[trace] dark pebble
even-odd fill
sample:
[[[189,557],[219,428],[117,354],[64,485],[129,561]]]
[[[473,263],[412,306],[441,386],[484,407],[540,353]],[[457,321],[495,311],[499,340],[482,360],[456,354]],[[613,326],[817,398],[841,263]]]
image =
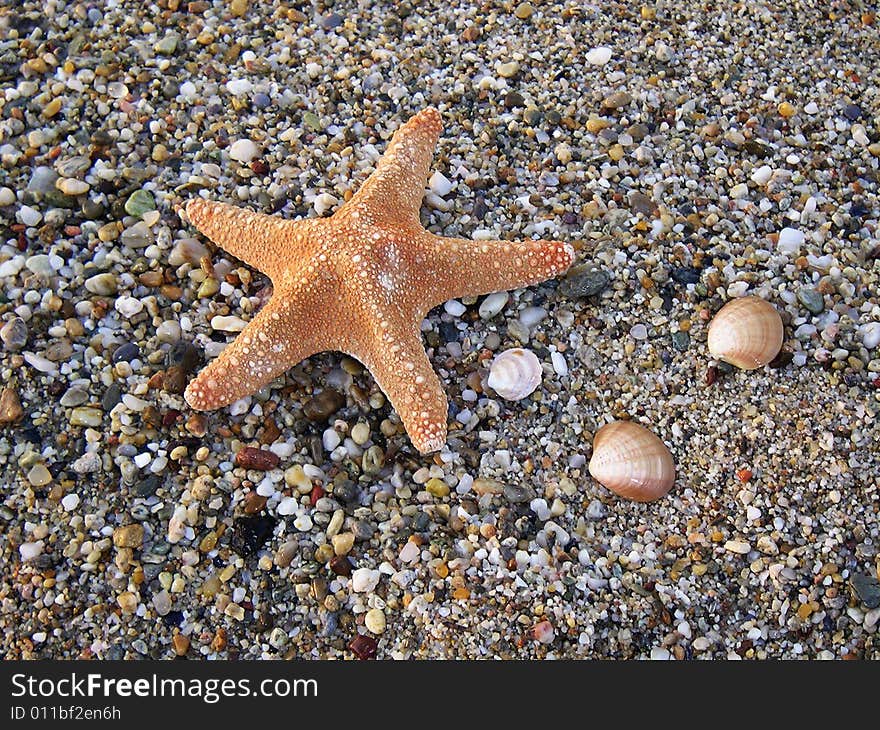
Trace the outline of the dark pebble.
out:
[[[93,145],[101,147],[105,147],[111,145],[113,140],[107,131],[103,130],[98,130],[93,133],[90,140]]]
[[[197,369],[202,360],[202,353],[200,349],[192,343],[180,340],[169,349],[166,361],[166,367],[178,366],[187,374],[191,373]]]
[[[570,211],[566,211],[562,217],[562,222],[567,225],[574,225],[578,223],[578,217],[576,213]]]
[[[688,333],[684,331],[678,331],[673,333],[671,337],[673,348],[680,352],[684,352],[688,350],[690,343],[690,337]]]
[[[743,147],[745,151],[762,159],[768,157],[772,154],[772,149],[767,145],[753,139],[749,139],[744,143]]]
[[[356,540],[361,541],[369,540],[373,535],[375,531],[375,528],[372,524],[365,520],[355,520],[352,526],[352,530],[355,536]]]
[[[478,195],[475,199],[472,211],[474,217],[479,220],[483,220],[488,211],[484,196]]]
[[[253,100],[254,106],[258,108],[263,109],[269,106],[271,102],[270,98],[267,94],[263,93],[258,93],[254,95]]]
[[[356,484],[350,480],[346,479],[334,484],[333,495],[336,499],[346,503],[350,503],[358,499],[360,490]]]
[[[140,497],[149,497],[155,493],[159,485],[159,478],[155,475],[150,475],[137,483],[134,488],[136,494]]]
[[[102,398],[102,408],[106,411],[110,411],[117,404],[121,401],[122,390],[118,383],[112,383],[106,390]]]
[[[188,378],[187,373],[179,366],[172,366],[165,371],[163,379],[163,387],[166,392],[177,394],[182,394],[185,390]]]
[[[373,658],[376,654],[378,645],[376,640],[364,634],[358,634],[348,645],[349,649],[360,659],[364,660]]]
[[[330,561],[329,566],[332,572],[337,575],[350,576],[352,571],[352,566],[347,556],[335,556]]]
[[[335,389],[327,388],[311,398],[303,405],[303,413],[308,420],[314,422],[320,422],[325,421],[337,411],[345,405],[345,397]]]
[[[790,350],[782,349],[780,351],[768,364],[771,369],[779,369],[788,365],[793,359],[793,354]]]
[[[725,361],[720,361],[717,366],[718,374],[721,375],[726,375],[734,372],[735,368],[733,365]]]
[[[843,113],[845,117],[851,121],[855,121],[862,117],[862,111],[860,107],[854,104],[846,104],[843,108]]]
[[[512,503],[524,503],[529,502],[535,498],[535,492],[529,485],[509,484],[505,484],[502,491],[505,498]]]
[[[445,343],[456,341],[459,339],[459,330],[455,322],[441,322],[439,328],[440,335]]]
[[[105,206],[102,203],[94,201],[90,199],[86,199],[82,205],[82,215],[88,220],[95,220],[100,218],[105,214],[106,210]]]
[[[857,597],[867,608],[872,609],[877,608],[880,604],[880,581],[875,577],[869,574],[856,573],[851,576],[850,581],[850,585],[854,593]]]
[[[816,315],[820,314],[824,311],[825,307],[824,299],[822,294],[816,290],[808,287],[800,287],[797,292],[797,299],[807,310]]]
[[[510,109],[523,106],[525,102],[524,98],[517,92],[513,91],[507,93],[504,98],[504,107]]]
[[[561,121],[562,117],[558,111],[554,110],[551,110],[546,113],[546,120],[548,124],[554,126],[558,125]]]
[[[693,267],[677,267],[670,270],[670,277],[676,282],[683,285],[691,284],[695,284],[700,280],[701,276],[700,270]]]
[[[600,269],[593,269],[590,264],[584,264],[571,269],[560,287],[560,293],[569,298],[577,298],[595,296],[599,294],[607,288],[611,280],[608,273]]]
[[[413,525],[413,529],[418,532],[426,530],[430,524],[431,520],[430,516],[425,512],[419,512],[416,516]]]
[[[525,110],[523,117],[525,122],[533,126],[539,124],[542,118],[540,110],[534,107],[530,107]]]
[[[140,357],[140,349],[135,343],[125,343],[116,348],[111,358],[113,363],[124,362],[130,362]]]
[[[240,557],[247,557],[258,551],[271,535],[276,522],[275,518],[268,516],[237,517],[233,524],[231,547]]]

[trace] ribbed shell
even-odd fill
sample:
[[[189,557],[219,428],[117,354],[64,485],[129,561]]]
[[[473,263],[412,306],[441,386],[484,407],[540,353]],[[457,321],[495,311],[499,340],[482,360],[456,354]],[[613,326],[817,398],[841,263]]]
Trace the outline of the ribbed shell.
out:
[[[675,466],[670,452],[659,438],[646,428],[630,421],[615,421],[600,428],[594,436],[593,453],[588,466],[590,474],[607,488],[624,498],[641,502],[653,501],[665,495],[673,485],[675,477]]]
[[[739,368],[749,370],[759,368],[773,360],[780,351],[783,343],[783,324],[779,314],[772,304],[758,297],[750,296],[732,300],[722,307],[710,323],[708,334],[708,349],[713,356]]]
[[[539,361],[533,352],[519,348],[514,348],[505,351],[496,356],[491,365],[487,382],[490,388],[503,398],[514,401],[527,397],[537,388],[541,381],[542,369]]]

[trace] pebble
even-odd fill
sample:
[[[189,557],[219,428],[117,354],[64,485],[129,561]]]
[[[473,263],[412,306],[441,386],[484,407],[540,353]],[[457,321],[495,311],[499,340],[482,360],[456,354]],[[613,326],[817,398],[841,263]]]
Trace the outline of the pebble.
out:
[[[505,291],[490,294],[482,301],[478,309],[479,316],[484,320],[490,320],[502,311],[509,301],[509,293]]]
[[[673,347],[676,351],[683,352],[687,351],[689,349],[690,341],[690,337],[688,333],[683,331],[674,332],[671,337]]]
[[[345,398],[340,392],[330,388],[327,388],[322,391],[308,400],[304,405],[302,410],[304,415],[309,421],[318,422],[326,421],[333,414],[345,405]]]
[[[782,229],[779,233],[777,245],[778,250],[785,253],[792,254],[797,253],[802,245],[805,238],[804,233],[796,229],[787,227]]]
[[[819,292],[812,288],[806,287],[800,287],[797,292],[797,299],[807,310],[816,315],[820,314],[824,311],[825,307],[823,295]]]
[[[193,265],[198,265],[202,259],[209,256],[209,251],[198,239],[192,238],[185,238],[176,243],[168,256],[168,263],[175,268],[185,263]]]
[[[73,462],[72,467],[74,472],[81,475],[99,472],[103,466],[101,458],[99,454],[93,451],[90,451],[85,453]]]
[[[299,516],[294,520],[293,525],[298,531],[302,532],[306,532],[312,529],[313,525],[313,522],[310,516],[304,514]]]
[[[372,593],[377,586],[380,578],[380,571],[368,568],[359,568],[352,571],[351,578],[351,587],[354,592],[365,593]]]
[[[56,186],[64,195],[75,196],[86,194],[90,189],[90,185],[86,182],[70,178],[59,178],[56,182]]]
[[[24,542],[19,545],[19,553],[22,561],[27,562],[32,561],[38,557],[43,553],[44,543],[42,540],[31,542]]]
[[[648,335],[647,327],[643,324],[640,323],[633,326],[630,330],[630,336],[634,339],[638,341],[642,341],[647,339]]]
[[[6,349],[13,352],[20,350],[26,345],[28,337],[28,331],[26,323],[19,317],[13,317],[0,328],[0,337]]]
[[[858,598],[867,608],[872,609],[880,607],[880,582],[877,577],[871,575],[860,573],[854,573],[850,579],[850,585],[853,591]]]
[[[241,332],[249,323],[236,316],[232,315],[218,315],[213,317],[210,322],[212,329],[227,332]]]
[[[241,139],[234,142],[229,148],[229,157],[243,164],[248,164],[258,156],[260,151],[256,143],[249,139]]]
[[[124,205],[124,210],[130,215],[136,217],[143,217],[146,212],[156,210],[155,201],[151,193],[145,190],[137,190],[132,193],[126,201]]]
[[[12,386],[6,386],[0,393],[0,425],[5,425],[17,423],[22,420],[24,414],[17,391]]]
[[[70,512],[74,510],[78,507],[80,503],[80,496],[74,493],[70,493],[61,498],[61,505],[65,511]]]
[[[449,300],[444,305],[444,310],[453,317],[461,317],[467,310],[465,306],[458,300]]]
[[[860,328],[862,339],[862,343],[866,349],[871,350],[877,348],[880,343],[880,321],[874,321],[863,324]]]
[[[267,450],[254,447],[244,447],[235,454],[235,464],[244,468],[257,470],[266,471],[276,468],[280,462],[280,457],[272,451]]]
[[[368,611],[364,618],[364,625],[370,632],[375,634],[380,635],[385,631],[386,625],[386,618],[384,613],[381,609],[373,608]]]
[[[27,476],[28,482],[35,487],[42,487],[52,482],[52,477],[49,471],[43,463],[37,463],[28,471]]]
[[[731,552],[744,555],[748,553],[751,549],[750,545],[746,542],[734,540],[729,540],[724,545],[725,549]]]
[[[603,270],[592,268],[589,264],[574,267],[569,271],[562,283],[560,290],[564,296],[571,298],[580,298],[596,296],[604,291],[610,283],[611,279],[610,275]]]
[[[21,205],[16,214],[17,219],[26,226],[30,227],[38,225],[44,216],[36,209],[27,205]]]
[[[16,196],[13,190],[8,187],[0,187],[0,207],[4,207],[9,206],[16,202]]]
[[[605,97],[602,101],[602,107],[609,109],[614,110],[627,106],[631,103],[632,98],[626,91],[617,91]]]
[[[88,392],[84,389],[78,386],[73,386],[64,393],[59,401],[61,406],[66,407],[73,407],[81,405],[86,402],[89,398]]]
[[[520,64],[516,61],[511,61],[506,63],[502,63],[496,66],[496,73],[503,78],[512,78],[517,75],[520,69]]]
[[[533,14],[534,10],[531,4],[527,2],[518,4],[514,12],[515,17],[521,20],[525,20],[530,18]]]
[[[438,171],[433,173],[429,180],[429,187],[432,192],[441,197],[446,196],[452,189],[453,185],[451,181],[446,178],[443,174]]]
[[[154,50],[161,55],[170,56],[176,52],[180,38],[178,34],[174,32],[169,32],[159,41],[154,45]]]
[[[79,426],[96,427],[100,426],[103,418],[103,414],[101,410],[93,407],[82,406],[72,409],[69,419],[70,426]]]
[[[128,319],[138,314],[144,309],[144,305],[142,301],[130,296],[122,296],[117,298],[114,305],[115,309],[124,317]]]
[[[601,46],[592,49],[587,52],[585,56],[586,60],[591,64],[597,66],[603,66],[609,62],[612,56],[612,48]]]

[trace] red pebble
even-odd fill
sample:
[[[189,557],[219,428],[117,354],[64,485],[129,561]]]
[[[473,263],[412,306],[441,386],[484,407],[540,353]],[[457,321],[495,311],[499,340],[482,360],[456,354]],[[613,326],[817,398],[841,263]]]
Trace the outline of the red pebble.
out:
[[[319,499],[324,496],[325,490],[319,485],[315,485],[312,490],[310,494],[310,504],[314,507]]]
[[[377,651],[377,643],[375,639],[363,634],[359,634],[349,643],[348,648],[360,659],[370,659],[374,657]]]
[[[245,447],[236,453],[235,458],[235,464],[250,469],[266,471],[277,467],[280,461],[280,457],[273,452],[253,447]]]

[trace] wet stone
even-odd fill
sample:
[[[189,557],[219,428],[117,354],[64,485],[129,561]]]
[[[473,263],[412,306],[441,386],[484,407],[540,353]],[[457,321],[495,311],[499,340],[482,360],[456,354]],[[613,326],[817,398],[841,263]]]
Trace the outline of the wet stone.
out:
[[[311,398],[303,405],[303,413],[308,420],[314,422],[323,422],[345,405],[345,398],[340,392],[330,388],[327,388]]]
[[[276,521],[274,517],[268,516],[250,516],[235,519],[232,530],[231,547],[240,557],[247,557],[259,550],[272,534]]]
[[[130,195],[124,206],[125,211],[130,215],[136,217],[142,217],[145,213],[156,209],[155,201],[152,194],[145,190],[137,190]]]

